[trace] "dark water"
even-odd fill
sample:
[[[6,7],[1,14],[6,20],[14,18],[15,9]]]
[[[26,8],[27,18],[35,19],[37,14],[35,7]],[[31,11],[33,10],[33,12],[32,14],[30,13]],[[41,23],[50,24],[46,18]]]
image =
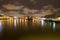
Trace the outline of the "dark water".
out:
[[[4,20],[0,20],[0,40],[60,40],[60,23],[52,22],[48,22],[41,20],[35,19],[31,20],[21,19],[17,19],[9,18],[11,19]]]

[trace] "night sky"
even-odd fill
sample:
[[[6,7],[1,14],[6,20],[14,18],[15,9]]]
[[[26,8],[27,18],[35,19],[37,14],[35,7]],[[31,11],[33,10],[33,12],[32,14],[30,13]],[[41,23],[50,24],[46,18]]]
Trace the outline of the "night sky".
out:
[[[60,0],[0,0],[0,5],[2,8],[2,5],[9,4],[17,5],[21,6],[19,5],[24,5],[26,7],[30,9],[41,9],[43,6],[51,4],[51,6],[52,4],[54,8],[60,8]]]

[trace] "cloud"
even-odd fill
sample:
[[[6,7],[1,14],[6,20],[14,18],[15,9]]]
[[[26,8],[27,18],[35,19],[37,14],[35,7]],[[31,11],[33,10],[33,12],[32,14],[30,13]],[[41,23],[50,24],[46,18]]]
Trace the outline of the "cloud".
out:
[[[58,10],[60,10],[60,9],[57,10],[57,9],[55,9],[55,8],[60,8],[60,1],[59,0],[3,0],[3,1],[0,1],[0,5],[2,5],[2,7],[8,9],[8,10],[19,10],[20,12],[17,11],[9,11],[4,13],[5,14],[10,16],[19,16],[19,17],[22,16],[21,14],[29,14],[29,15],[33,15],[33,16],[45,16],[45,15],[50,15],[53,14],[53,12],[56,12],[57,11],[58,12]],[[51,4],[50,6],[47,5]],[[52,6],[55,6],[52,8]],[[50,9],[52,9],[51,11]],[[42,9],[43,11],[41,11]],[[51,6],[51,5],[53,5]],[[54,8],[54,9],[53,8]],[[54,10],[55,9],[55,10]]]
[[[31,16],[32,15],[32,16],[38,16],[41,17],[46,15],[51,15],[58,10],[53,7],[53,5],[50,5],[51,4],[43,6],[40,11],[39,9],[30,9],[30,8],[26,7],[24,5],[18,5],[17,7],[16,5],[13,4],[6,4],[6,5],[3,5],[3,7],[11,11],[7,11],[7,12],[3,13],[7,15],[10,15],[10,16],[16,16],[16,15],[18,16],[18,15],[21,15],[22,14],[22,15],[30,15]],[[14,10],[18,10],[18,11],[14,11]],[[20,10],[22,10],[21,12]],[[22,8],[22,9],[21,9]],[[13,10],[13,11],[12,10]],[[18,12],[19,11],[19,12]],[[20,16],[19,17],[20,17]]]
[[[13,4],[6,4],[8,5],[3,5],[1,6],[9,10],[19,10],[25,6],[20,5],[22,6],[11,5]]]
[[[30,9],[22,5],[17,6],[12,4],[7,4],[2,6],[4,7],[2,8],[6,8],[8,10],[22,10],[24,14],[25,13],[28,14],[29,12],[34,13],[40,10],[34,9]]]
[[[26,8],[24,8],[23,11],[23,13],[27,13],[26,14],[38,12],[39,10],[32,9]]]
[[[5,4],[10,4],[19,5],[17,6],[22,5],[30,9],[36,9],[37,10],[38,9],[39,10],[44,6],[48,4],[52,4],[55,8],[59,8],[60,6],[60,0],[2,0],[1,2],[0,0],[0,4],[4,5]]]

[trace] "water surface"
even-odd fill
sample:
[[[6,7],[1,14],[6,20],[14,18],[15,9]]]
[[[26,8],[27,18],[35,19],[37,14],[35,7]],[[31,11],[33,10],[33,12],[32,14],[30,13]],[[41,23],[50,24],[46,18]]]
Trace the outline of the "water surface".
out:
[[[60,40],[60,23],[52,22],[41,20],[36,19],[30,20],[28,20],[20,18],[19,19],[9,18],[11,19],[1,20],[0,21],[0,36],[2,40]]]

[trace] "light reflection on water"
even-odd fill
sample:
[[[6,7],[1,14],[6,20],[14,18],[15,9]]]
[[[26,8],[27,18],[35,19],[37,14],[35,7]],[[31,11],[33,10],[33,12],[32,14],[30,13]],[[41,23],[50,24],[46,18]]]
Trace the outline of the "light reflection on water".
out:
[[[0,37],[2,34],[2,22],[0,20]]]
[[[42,32],[42,30],[46,31],[44,30],[51,31],[55,31],[57,27],[58,26],[60,25],[58,25],[54,22],[46,22],[43,20],[39,21],[41,20],[35,19],[31,20],[21,19],[23,18],[19,19],[9,18],[11,19],[8,19],[4,21],[5,20],[0,21],[0,32],[2,32],[2,30],[5,31],[2,29],[7,29],[5,30],[10,29],[14,29],[14,27],[17,31],[17,29],[22,30],[28,30],[26,29],[34,31],[32,30],[38,30],[38,28],[40,32],[40,28]]]
[[[17,24],[15,23],[17,23],[15,18],[14,22],[14,26],[15,28]]]
[[[54,23],[53,21],[53,31],[55,31],[56,25],[55,21]]]
[[[2,21],[0,21],[0,32],[2,32]]]
[[[21,19],[15,19],[17,18],[13,19],[15,18],[9,18],[11,19],[4,20],[0,20],[0,32],[3,36],[5,40],[6,39],[8,38],[9,39],[7,40],[12,39],[12,40],[19,37],[25,33],[27,33],[24,35],[30,35],[29,33],[34,33],[32,34],[37,33],[36,36],[37,34],[38,35],[39,35],[41,34],[38,34],[39,33],[44,32],[56,32],[56,31],[60,32],[60,25],[59,27],[60,23],[51,22],[42,20],[34,19],[30,20],[19,18]],[[41,36],[47,35],[47,34],[43,34],[45,35],[43,35]],[[49,36],[50,35],[52,34],[48,34]],[[34,35],[32,36],[31,34],[32,37],[34,37]],[[38,37],[40,36],[37,36]],[[5,37],[6,37],[7,38],[5,38]],[[23,38],[23,37],[22,36],[22,38]]]
[[[44,26],[44,22],[45,24],[44,20],[41,20],[41,25]]]

